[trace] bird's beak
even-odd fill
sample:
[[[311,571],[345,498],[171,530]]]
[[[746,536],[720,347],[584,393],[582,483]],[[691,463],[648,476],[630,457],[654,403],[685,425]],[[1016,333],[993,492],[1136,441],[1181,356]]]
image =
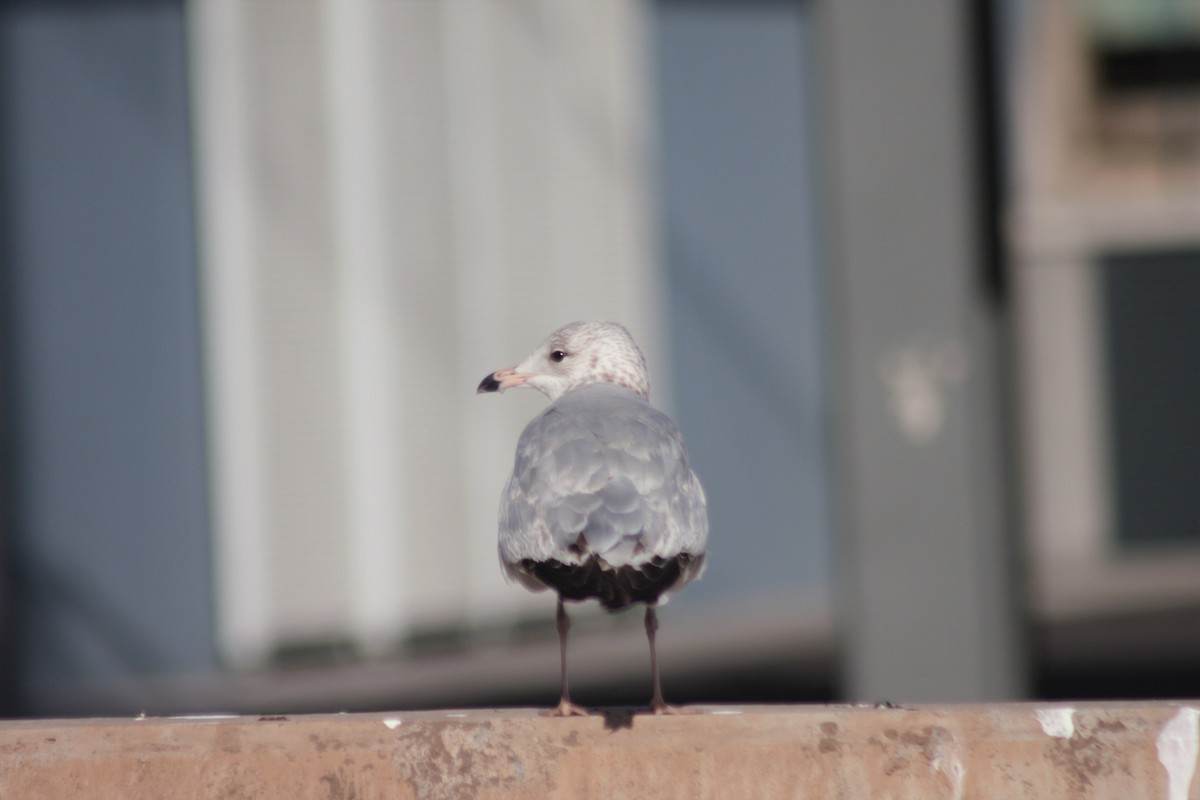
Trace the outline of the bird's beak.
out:
[[[505,368],[490,374],[483,379],[477,388],[477,394],[495,392],[524,385],[531,375],[527,373],[517,372],[515,368]]]

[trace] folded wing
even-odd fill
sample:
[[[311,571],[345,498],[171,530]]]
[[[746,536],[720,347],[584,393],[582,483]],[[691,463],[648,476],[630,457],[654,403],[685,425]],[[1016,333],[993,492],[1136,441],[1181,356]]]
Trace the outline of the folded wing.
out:
[[[594,385],[566,394],[528,424],[518,443],[514,471],[502,499],[500,513],[500,557],[508,574],[531,588],[577,584],[587,586],[603,580],[606,572],[623,574],[626,582],[661,584],[678,584],[698,575],[707,537],[704,491],[688,465],[681,437],[671,419],[631,392],[612,385]],[[599,596],[581,587],[582,596]]]

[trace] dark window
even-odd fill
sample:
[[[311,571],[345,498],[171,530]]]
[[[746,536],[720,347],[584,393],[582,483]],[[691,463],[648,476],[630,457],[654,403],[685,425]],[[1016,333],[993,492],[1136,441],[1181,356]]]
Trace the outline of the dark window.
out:
[[[1113,255],[1103,260],[1103,301],[1106,320],[1110,408],[1114,462],[1113,475],[1118,541],[1122,544],[1200,541],[1200,250]]]
[[[1181,42],[1161,45],[1157,44],[1118,48],[1100,48],[1096,54],[1097,77],[1101,89],[1114,94],[1166,90],[1181,90],[1200,91],[1200,42]]]

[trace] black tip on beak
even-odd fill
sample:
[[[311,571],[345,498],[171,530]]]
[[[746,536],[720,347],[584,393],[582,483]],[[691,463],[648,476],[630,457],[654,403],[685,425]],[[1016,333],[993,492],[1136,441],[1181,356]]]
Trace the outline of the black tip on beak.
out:
[[[486,376],[477,387],[477,394],[495,392],[499,390],[500,384],[495,378],[493,373]]]

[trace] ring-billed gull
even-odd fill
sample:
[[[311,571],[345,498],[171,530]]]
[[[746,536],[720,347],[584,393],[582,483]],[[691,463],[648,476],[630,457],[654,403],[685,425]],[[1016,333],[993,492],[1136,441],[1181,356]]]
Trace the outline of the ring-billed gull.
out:
[[[657,714],[673,711],[663,702],[655,646],[656,604],[703,572],[708,526],[704,491],[689,465],[681,436],[670,418],[649,404],[649,379],[644,356],[624,326],[606,322],[573,322],[555,331],[519,365],[491,373],[478,385],[478,394],[522,386],[539,390],[553,402],[527,425],[518,441],[513,472],[502,495],[499,516],[499,555],[505,574],[535,592],[550,588],[558,594],[557,625],[560,641],[562,692],[556,715],[587,715],[569,700],[566,643],[569,621],[562,601],[595,598],[611,612],[635,603],[645,603],[645,626],[650,649],[653,690],[651,709]]]

